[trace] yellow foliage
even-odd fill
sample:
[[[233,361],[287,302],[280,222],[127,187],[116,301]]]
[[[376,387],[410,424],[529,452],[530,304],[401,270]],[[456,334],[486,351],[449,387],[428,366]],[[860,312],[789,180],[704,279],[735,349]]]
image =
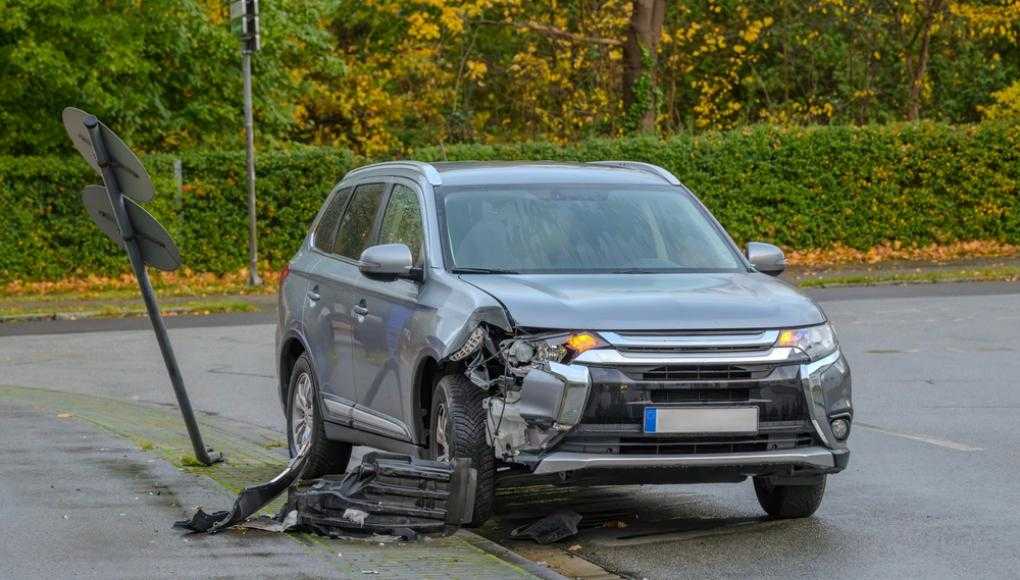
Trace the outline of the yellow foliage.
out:
[[[307,97],[294,106],[293,115],[316,143],[341,145],[370,156],[407,154],[413,144],[467,140],[485,142],[543,139],[561,143],[596,134],[610,136],[624,132],[622,94],[623,52],[632,6],[631,0],[601,0],[592,3],[539,0],[367,0],[352,7],[359,19],[357,42],[342,49],[345,71],[327,79],[300,68],[290,71],[292,80],[308,84]],[[872,69],[895,70],[891,77],[903,77],[909,66],[908,40],[925,15],[926,0],[897,0],[881,5],[840,0],[821,0],[802,4],[794,0],[762,2],[672,2],[660,37],[655,74],[659,125],[665,132],[689,129],[728,129],[748,122],[803,123],[846,122],[852,112],[883,104],[888,112],[901,88],[858,80]],[[951,0],[933,23],[932,34],[941,35],[936,46],[943,47],[966,35],[1015,40],[1020,26],[1020,0],[986,3],[975,0]],[[798,61],[826,43],[839,25],[854,29],[859,61],[837,64],[856,78],[820,78],[829,88],[789,91],[789,85],[808,85]],[[989,117],[1015,113],[1016,89],[1003,91],[982,113]],[[902,43],[871,43],[862,20],[887,28],[883,34],[903,34]],[[928,77],[921,82],[921,100],[929,103],[936,89]],[[790,11],[816,14],[799,20],[792,29]],[[794,64],[787,70],[776,62],[787,59]],[[1005,69],[994,54],[987,61]],[[861,112],[860,123],[875,119]],[[845,87],[840,93],[831,88],[835,83]]]
[[[979,106],[978,108],[986,119],[1001,119],[1020,118],[1020,81],[1016,81],[1011,85],[999,91],[992,93],[994,104],[987,106]]]

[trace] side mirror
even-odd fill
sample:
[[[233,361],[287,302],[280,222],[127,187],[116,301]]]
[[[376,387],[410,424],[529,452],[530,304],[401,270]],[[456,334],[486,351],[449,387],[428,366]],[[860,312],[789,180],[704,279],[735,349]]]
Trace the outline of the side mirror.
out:
[[[755,269],[760,272],[773,276],[778,276],[786,269],[786,259],[781,249],[774,245],[760,242],[749,242],[746,248],[747,258]]]
[[[408,246],[404,244],[383,244],[366,248],[361,255],[359,269],[365,276],[383,279],[405,278],[419,281],[423,279],[422,269],[414,267],[414,259]]]

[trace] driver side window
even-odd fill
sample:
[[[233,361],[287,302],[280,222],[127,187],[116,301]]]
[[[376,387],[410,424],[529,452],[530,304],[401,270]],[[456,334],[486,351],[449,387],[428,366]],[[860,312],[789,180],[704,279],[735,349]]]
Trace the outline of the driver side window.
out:
[[[402,243],[409,247],[417,265],[421,265],[424,260],[424,238],[420,207],[416,193],[410,188],[401,184],[396,184],[391,192],[382,223],[379,240],[380,244]]]

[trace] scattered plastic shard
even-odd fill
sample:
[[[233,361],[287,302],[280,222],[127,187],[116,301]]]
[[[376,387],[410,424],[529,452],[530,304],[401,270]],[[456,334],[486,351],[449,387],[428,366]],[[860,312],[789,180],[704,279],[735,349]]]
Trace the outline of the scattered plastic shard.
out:
[[[517,527],[509,533],[512,538],[530,538],[541,544],[550,544],[578,534],[578,525],[582,518],[580,514],[571,510],[561,510],[553,513],[537,521]]]
[[[348,509],[343,512],[342,518],[360,526],[363,526],[368,513],[357,509]]]
[[[226,511],[219,511],[208,514],[199,507],[190,520],[185,520],[177,521],[173,524],[173,528],[184,529],[194,532],[204,533],[211,529],[214,525],[223,520],[230,514]]]
[[[297,511],[291,510],[281,519],[263,515],[246,520],[236,525],[237,528],[252,529],[278,533],[285,532],[297,525]]]

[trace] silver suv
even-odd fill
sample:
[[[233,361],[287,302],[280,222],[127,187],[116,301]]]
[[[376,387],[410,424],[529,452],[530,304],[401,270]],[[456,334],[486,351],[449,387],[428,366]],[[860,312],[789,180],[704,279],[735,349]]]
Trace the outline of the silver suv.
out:
[[[775,278],[786,266],[782,252],[774,246],[751,242],[743,254],[699,200],[665,169],[637,162],[557,163],[425,163],[404,161],[370,165],[350,172],[333,189],[281,281],[277,338],[279,395],[285,409],[291,453],[311,453],[305,477],[344,472],[354,444],[437,459],[470,458],[478,473],[475,524],[490,517],[496,486],[544,483],[574,484],[739,482],[751,476],[760,505],[773,517],[806,517],[818,509],[828,475],[846,468],[852,415],[850,370],[824,313],[814,302]]]

